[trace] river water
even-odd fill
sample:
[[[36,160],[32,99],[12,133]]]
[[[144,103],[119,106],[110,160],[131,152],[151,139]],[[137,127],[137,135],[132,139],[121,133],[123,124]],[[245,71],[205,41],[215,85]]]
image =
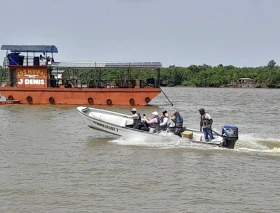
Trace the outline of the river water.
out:
[[[186,139],[177,138],[169,141],[142,141],[137,138],[130,140],[114,136],[88,128],[76,110],[76,106],[46,106],[8,105],[0,107],[0,212],[149,212],[153,213],[164,212],[197,212],[213,212],[218,213],[235,212],[255,212],[259,213],[280,212],[280,121],[279,116],[280,90],[268,89],[198,88],[162,88],[174,106],[161,94],[152,101],[150,106],[136,108],[142,113],[149,115],[155,110],[161,111],[166,108],[170,113],[176,108],[181,112],[185,125],[191,128],[199,129],[199,108],[204,107],[214,120],[213,128],[219,132],[224,124],[239,126],[239,140],[234,151],[205,145],[191,143]],[[103,108],[130,114],[130,107],[103,107]]]

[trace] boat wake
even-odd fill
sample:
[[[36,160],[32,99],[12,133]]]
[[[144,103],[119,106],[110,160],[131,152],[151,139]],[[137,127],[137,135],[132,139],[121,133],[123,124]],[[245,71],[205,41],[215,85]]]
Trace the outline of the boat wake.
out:
[[[209,144],[206,144],[193,142],[186,138],[181,138],[167,137],[163,139],[161,138],[157,140],[153,140],[149,141],[139,138],[130,138],[120,137],[122,138],[113,139],[108,142],[115,143],[120,145],[139,146],[143,146],[148,147],[152,149],[163,149],[180,148],[212,150],[225,150],[229,151],[230,150],[215,146],[209,146]],[[256,137],[250,134],[244,135],[241,134],[237,142],[233,151],[239,152],[264,153],[280,154],[280,139],[269,138],[265,139]]]
[[[224,149],[217,146],[207,144],[199,143],[194,142],[186,138],[174,137],[174,134],[173,137],[160,138],[151,140],[149,141],[144,139],[138,138],[127,138],[123,137],[116,139],[111,140],[108,142],[115,143],[121,145],[139,146],[143,146],[148,147],[152,149],[167,149],[178,148],[199,149]]]
[[[252,152],[267,153],[279,153],[280,155],[280,139],[274,138],[262,138],[258,137],[253,134],[247,134],[243,135],[240,135],[240,137],[236,144],[236,148],[235,146],[236,151]]]

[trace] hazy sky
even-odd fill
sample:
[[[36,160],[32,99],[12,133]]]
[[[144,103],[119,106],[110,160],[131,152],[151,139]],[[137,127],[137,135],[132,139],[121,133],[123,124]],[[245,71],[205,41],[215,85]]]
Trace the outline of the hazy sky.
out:
[[[280,16],[280,1],[276,0],[50,0],[46,1],[38,0],[1,0],[0,22],[1,29],[0,38],[1,44],[55,44],[59,49],[59,53],[55,55],[55,61],[97,61],[120,62],[151,61],[160,61],[165,66],[173,65],[184,66],[204,64],[215,65],[219,64],[241,66],[257,66],[266,65],[269,60],[273,59],[280,64],[280,30],[279,26]],[[6,51],[1,51],[1,65]]]

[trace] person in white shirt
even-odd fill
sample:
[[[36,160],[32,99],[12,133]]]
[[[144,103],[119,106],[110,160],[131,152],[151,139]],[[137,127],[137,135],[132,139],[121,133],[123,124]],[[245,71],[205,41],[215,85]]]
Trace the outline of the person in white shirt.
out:
[[[166,110],[165,110],[162,112],[163,114],[160,119],[160,130],[166,131],[168,126],[169,118],[168,114]]]
[[[204,108],[202,108],[198,110],[201,116],[200,117],[200,131],[203,131],[206,143],[207,142],[209,142],[209,136],[211,140],[214,139],[212,129],[212,125],[213,121],[211,117],[208,113],[206,113]]]
[[[132,115],[127,117],[133,118],[133,125],[131,125],[132,128],[137,127],[138,130],[138,127],[141,123],[141,116],[139,112],[138,114],[136,108],[132,108],[131,113],[132,111]]]

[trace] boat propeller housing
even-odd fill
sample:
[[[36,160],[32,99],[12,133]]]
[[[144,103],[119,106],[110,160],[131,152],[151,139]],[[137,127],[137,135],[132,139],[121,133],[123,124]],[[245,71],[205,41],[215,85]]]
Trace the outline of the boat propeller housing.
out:
[[[238,139],[238,127],[236,126],[226,125],[222,127],[222,135],[224,139],[223,144],[222,142],[221,146],[224,147],[232,149],[234,148],[235,144]]]

